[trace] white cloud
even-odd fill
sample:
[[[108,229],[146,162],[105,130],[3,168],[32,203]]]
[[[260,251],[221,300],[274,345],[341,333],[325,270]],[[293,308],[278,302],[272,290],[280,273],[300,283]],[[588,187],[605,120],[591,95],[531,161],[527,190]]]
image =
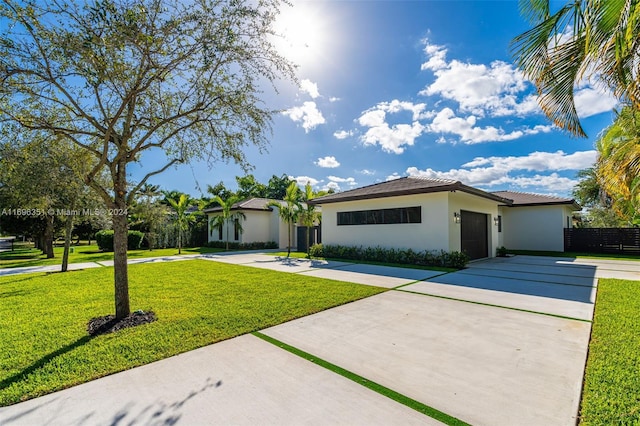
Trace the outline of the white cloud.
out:
[[[329,101],[333,103],[333,102],[337,102],[341,100],[341,98],[337,97],[331,97],[330,96]]]
[[[326,178],[330,181],[340,183],[346,183],[350,186],[355,186],[358,184],[357,183],[353,177],[343,178],[331,175]]]
[[[489,165],[491,167],[507,171],[516,170],[541,171],[550,170],[581,170],[592,166],[597,158],[597,151],[593,150],[587,151],[579,151],[572,154],[566,154],[560,150],[555,152],[533,152],[526,156],[490,157],[478,157],[471,161],[462,165],[461,167],[470,168]]]
[[[317,84],[307,79],[303,79],[300,83],[300,88],[302,91],[307,93],[314,99],[320,96]]]
[[[338,131],[334,132],[333,136],[337,139],[341,140],[345,139],[354,135],[356,133],[352,130],[347,131],[343,130]]]
[[[318,160],[313,163],[320,167],[327,168],[336,168],[340,166],[340,164],[336,159],[334,156],[327,156],[323,158],[318,158]]]
[[[398,179],[402,177],[401,175],[400,175],[396,172],[395,172],[391,175],[387,176],[385,180],[388,181]]]
[[[353,177],[343,178],[331,175],[327,177],[328,183],[322,187],[323,190],[327,190],[331,189],[335,191],[340,191],[344,188],[342,188],[345,184],[349,187],[353,187],[357,185],[357,183]]]
[[[389,102],[383,102],[368,110],[363,112],[358,119],[358,123],[362,126],[369,127],[365,133],[360,138],[364,145],[380,145],[383,151],[398,154],[404,153],[405,146],[412,146],[417,138],[422,134],[425,128],[418,120],[422,118],[422,115],[426,107],[424,103],[417,104],[396,100]],[[412,118],[412,122],[408,124],[403,123],[391,125],[386,122],[387,117],[387,113],[396,114],[404,111],[411,112]]]
[[[492,157],[478,157],[471,161],[462,165],[461,169],[452,169],[448,171],[439,171],[429,168],[421,170],[416,167],[409,167],[406,171],[406,175],[430,178],[449,179],[460,181],[467,185],[479,187],[487,187],[506,186],[525,189],[535,187],[539,190],[552,193],[563,192],[569,192],[578,181],[558,175],[557,171],[578,170],[591,167],[596,159],[596,151],[579,151],[572,154],[567,154],[562,151],[552,152],[534,152],[524,156]],[[540,173],[533,176],[515,175],[511,174],[518,171],[553,172],[546,175]]]
[[[372,170],[364,169],[357,172],[359,173],[367,176],[371,176],[375,175],[375,170]]]
[[[305,130],[305,134],[312,130],[317,126],[326,122],[322,114],[317,108],[316,103],[311,101],[307,101],[301,106],[292,108],[282,112],[282,114],[287,116],[295,122],[302,122],[302,126]]]
[[[421,65],[421,70],[429,70],[436,71],[447,67],[446,57],[447,49],[443,46],[430,44],[426,38],[423,42],[424,46],[424,51],[428,59],[427,61]]]
[[[421,91],[421,95],[430,96],[437,95],[443,98],[457,102],[462,112],[469,112],[475,115],[482,116],[488,114],[492,116],[521,115],[540,112],[536,104],[532,102],[530,97],[519,100],[519,96],[529,88],[522,72],[513,65],[502,61],[493,61],[490,65],[465,63],[458,60],[447,61],[446,57],[448,50],[443,46],[431,44],[428,40],[424,40],[424,52],[428,61],[422,64],[421,70],[432,70],[436,78],[434,82]]]
[[[534,134],[543,132],[547,132],[552,128],[549,126],[537,126],[533,128],[527,128],[523,130],[517,130],[507,133],[503,129],[492,126],[482,127],[476,127],[477,118],[472,115],[465,118],[456,117],[454,112],[449,108],[443,108],[436,116],[430,125],[426,126],[426,131],[432,133],[450,134],[457,135],[464,144],[473,144],[494,141],[505,141],[517,139],[529,134]],[[442,135],[438,142],[443,143]]]
[[[304,186],[308,183],[313,187],[317,186],[318,184],[324,182],[308,176],[299,176],[295,177],[293,176],[289,176],[289,178],[295,180],[299,185]]]
[[[336,191],[334,192],[339,192],[341,189],[338,183],[336,182],[330,182],[326,184],[322,189],[326,191],[331,190]]]
[[[574,95],[574,100],[579,117],[584,118],[605,112],[610,112],[615,108],[618,103],[617,99],[613,96],[611,92],[607,90],[603,90],[592,87],[584,87],[577,90]]]

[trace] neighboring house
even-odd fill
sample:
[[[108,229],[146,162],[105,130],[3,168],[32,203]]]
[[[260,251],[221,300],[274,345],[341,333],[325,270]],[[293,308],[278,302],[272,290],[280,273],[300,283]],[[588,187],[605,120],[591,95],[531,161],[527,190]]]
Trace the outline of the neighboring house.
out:
[[[512,200],[512,205],[500,207],[499,212],[501,219],[501,226],[505,231],[500,233],[500,245],[510,249],[521,250],[564,251],[564,228],[573,228],[573,212],[582,209],[574,200],[544,195],[507,191],[499,191],[491,193]]]
[[[278,208],[267,205],[271,202],[275,202],[285,204],[283,200],[276,200],[261,198],[252,198],[237,203],[232,206],[232,211],[240,211],[245,214],[245,219],[241,224],[243,230],[241,233],[237,226],[232,225],[228,231],[229,238],[229,242],[245,243],[260,242],[267,242],[272,241],[277,243],[279,248],[286,249],[288,244],[288,240],[287,223],[280,219]],[[221,214],[221,207],[214,207],[203,211],[207,214],[209,226],[208,241],[226,241],[227,235],[227,224],[221,229],[212,229],[210,222],[212,217]],[[295,248],[297,244],[296,231],[296,224],[291,225],[291,237],[292,247]]]
[[[574,201],[543,196],[535,205],[525,203],[521,205],[507,195],[486,192],[452,180],[406,177],[317,198],[309,202],[321,206],[323,211],[322,232],[323,243],[331,244],[428,250],[464,251],[473,259],[495,256],[496,248],[504,245],[510,249],[509,242],[518,243],[520,249],[543,250],[563,250],[557,244],[556,231],[561,241],[563,237],[562,228],[551,222],[549,217],[564,216],[566,211],[579,208]],[[548,241],[547,245],[537,243],[526,246],[529,229],[543,227]],[[514,203],[518,210],[512,213]],[[563,226],[572,226],[570,222]]]

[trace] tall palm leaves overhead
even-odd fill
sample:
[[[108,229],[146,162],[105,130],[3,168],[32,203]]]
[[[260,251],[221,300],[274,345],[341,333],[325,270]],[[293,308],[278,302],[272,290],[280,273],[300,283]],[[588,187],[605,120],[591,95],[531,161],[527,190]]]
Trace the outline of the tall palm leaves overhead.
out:
[[[607,85],[622,102],[631,104],[637,111],[640,107],[640,0],[573,0],[553,12],[550,0],[520,0],[522,13],[534,27],[514,39],[513,49],[517,64],[523,71],[526,77],[533,81],[539,93],[539,103],[545,114],[558,126],[578,136],[586,136],[577,113],[574,98],[576,86],[585,79],[595,78]]]

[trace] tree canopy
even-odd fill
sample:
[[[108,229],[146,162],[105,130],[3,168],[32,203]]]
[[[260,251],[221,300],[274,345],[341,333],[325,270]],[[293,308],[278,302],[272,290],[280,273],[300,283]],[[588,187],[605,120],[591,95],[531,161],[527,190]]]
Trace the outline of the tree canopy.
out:
[[[109,208],[113,210],[116,317],[120,319],[130,314],[126,255],[127,211],[140,187],[151,177],[178,163],[200,158],[210,161],[234,161],[245,167],[249,166],[242,149],[249,144],[262,149],[267,145],[266,135],[274,112],[262,100],[265,83],[275,85],[278,79],[294,79],[294,67],[278,53],[273,43],[272,25],[282,2],[278,0],[244,2],[233,0],[199,0],[188,2],[177,0],[109,0],[50,2],[29,2],[2,0],[0,4],[0,26],[4,29],[0,39],[0,121],[18,123],[24,129],[44,132],[64,138],[91,155],[90,167],[83,177],[84,182],[98,192]],[[144,160],[144,153],[160,149],[167,156],[164,164],[156,165]],[[127,166],[136,161],[146,174],[134,182],[130,180]],[[111,179],[105,184],[97,178],[105,169]]]

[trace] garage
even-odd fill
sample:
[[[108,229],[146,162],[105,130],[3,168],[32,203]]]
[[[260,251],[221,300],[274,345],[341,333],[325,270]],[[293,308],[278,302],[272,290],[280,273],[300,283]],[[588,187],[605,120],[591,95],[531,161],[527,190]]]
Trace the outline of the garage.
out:
[[[488,257],[488,215],[481,213],[461,210],[460,214],[461,236],[461,251],[467,254],[471,260],[484,258]]]

